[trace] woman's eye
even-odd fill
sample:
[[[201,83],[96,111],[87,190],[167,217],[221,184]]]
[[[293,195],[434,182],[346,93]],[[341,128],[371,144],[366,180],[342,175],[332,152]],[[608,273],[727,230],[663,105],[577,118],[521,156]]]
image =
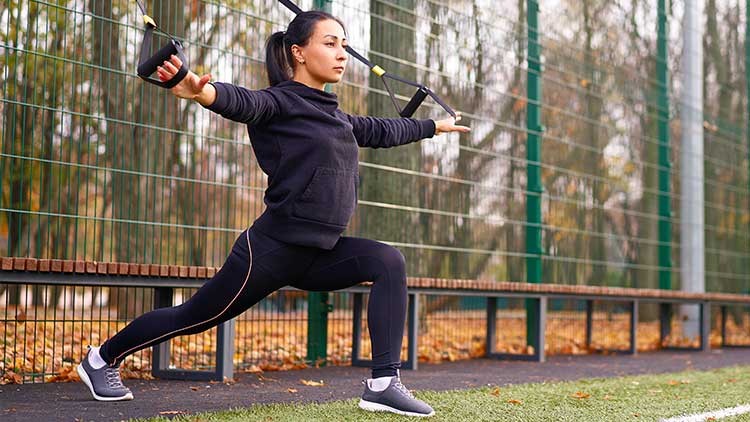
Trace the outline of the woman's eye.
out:
[[[335,46],[335,43],[331,42],[325,44],[328,46],[332,46],[331,47]]]

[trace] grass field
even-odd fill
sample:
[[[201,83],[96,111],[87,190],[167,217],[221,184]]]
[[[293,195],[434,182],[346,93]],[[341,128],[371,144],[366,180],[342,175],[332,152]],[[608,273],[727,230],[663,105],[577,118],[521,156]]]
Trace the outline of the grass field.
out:
[[[580,381],[502,386],[489,386],[477,389],[442,392],[419,391],[415,395],[431,404],[436,409],[436,416],[425,420],[436,421],[655,421],[676,416],[708,412],[750,404],[750,366],[738,366],[709,371],[694,371],[657,375],[633,376],[618,378],[588,379]],[[172,420],[191,421],[295,421],[299,420],[336,421],[350,420],[365,421],[387,420],[400,421],[411,419],[395,415],[365,412],[357,408],[357,399],[327,403],[298,405],[286,404],[262,405],[228,411],[178,417]],[[750,421],[750,413],[720,419],[723,421]],[[167,420],[156,417],[150,421]]]

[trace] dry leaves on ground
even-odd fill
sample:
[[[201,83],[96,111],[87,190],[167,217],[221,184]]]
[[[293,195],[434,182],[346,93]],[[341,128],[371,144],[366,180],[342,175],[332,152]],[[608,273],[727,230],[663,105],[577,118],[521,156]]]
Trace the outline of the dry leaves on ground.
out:
[[[83,355],[87,344],[98,344],[124,327],[125,321],[90,321],[86,320],[40,321],[44,309],[13,310],[7,310],[23,317],[0,326],[0,337],[7,338],[13,346],[0,359],[0,384],[34,382],[43,375],[46,382],[80,381],[74,367]],[[278,321],[279,312],[253,313],[253,318],[244,317],[237,320],[234,362],[236,370],[259,374],[267,372],[307,368],[306,312],[285,312],[283,322]],[[485,310],[452,311],[428,313],[420,322],[420,335],[418,347],[418,361],[429,363],[470,359],[484,356],[486,349]],[[626,349],[629,345],[629,315],[594,312],[593,342],[586,347],[585,312],[565,311],[548,313],[545,349],[546,354],[586,354],[612,349]],[[180,336],[171,341],[171,361],[183,369],[211,368],[215,364],[216,331],[212,329],[198,335]],[[350,310],[338,309],[329,314],[327,365],[349,365],[352,359],[352,330]],[[534,351],[525,344],[526,323],[525,312],[508,311],[498,313],[495,351],[499,353],[529,354]],[[151,379],[151,349],[145,349],[126,358],[121,370],[122,378]],[[638,329],[638,351],[647,351],[659,349],[659,322],[640,322]],[[735,322],[728,320],[727,331],[737,344],[750,343],[750,318]],[[368,358],[371,352],[366,321],[363,321],[360,358]],[[672,342],[676,344],[691,344],[693,340],[676,338]],[[722,341],[713,329],[711,339],[712,344]],[[404,357],[408,342],[404,341]]]

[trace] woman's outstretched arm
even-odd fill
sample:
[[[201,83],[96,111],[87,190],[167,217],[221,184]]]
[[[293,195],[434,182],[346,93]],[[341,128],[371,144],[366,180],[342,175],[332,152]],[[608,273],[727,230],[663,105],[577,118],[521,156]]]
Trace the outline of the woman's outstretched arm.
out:
[[[386,148],[403,145],[436,135],[449,132],[469,132],[471,128],[455,125],[456,121],[460,120],[460,112],[456,120],[452,118],[434,121],[429,119],[422,120],[409,118],[380,118],[365,116],[346,115],[353,127],[353,131],[359,147]]]
[[[269,119],[279,113],[279,107],[272,95],[263,90],[254,91],[235,85],[223,83],[208,83],[211,78],[210,74],[199,76],[190,70],[183,80],[170,90],[176,97],[194,100],[210,110],[234,121],[249,124],[259,124]],[[173,55],[169,61],[165,61],[163,65],[157,68],[157,75],[161,81],[168,81],[175,75],[182,64],[179,58]]]

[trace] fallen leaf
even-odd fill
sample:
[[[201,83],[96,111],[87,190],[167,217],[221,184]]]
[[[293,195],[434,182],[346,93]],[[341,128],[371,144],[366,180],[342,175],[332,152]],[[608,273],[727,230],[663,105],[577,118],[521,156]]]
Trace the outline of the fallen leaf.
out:
[[[637,381],[632,381],[632,384],[638,386],[636,385],[640,385],[641,384]]]
[[[264,371],[257,365],[254,364],[250,366],[246,371],[250,373],[261,373]]]
[[[175,415],[183,413],[182,411],[176,410],[171,410],[169,411],[163,411],[159,412],[159,414],[164,415]]]
[[[298,390],[293,388],[289,388],[286,390],[290,393],[297,393]]]
[[[603,400],[611,400],[613,397],[607,394],[605,394],[605,397],[604,395]]]
[[[500,391],[501,391],[499,387],[495,387],[490,393],[491,395],[496,396],[496,397],[500,395]]]
[[[27,319],[27,315],[25,310],[22,311],[16,315],[16,320],[19,322],[25,322]]]
[[[738,381],[737,379],[733,378],[729,379],[726,381],[729,383],[734,383]]]
[[[586,399],[590,397],[590,394],[579,391],[572,395],[573,398],[580,399]]]
[[[668,381],[668,384],[672,386],[675,386],[681,384],[677,381],[675,380],[672,380]]]
[[[193,391],[198,391],[199,389],[198,387],[192,386],[189,388]]]
[[[310,386],[323,386],[325,385],[323,381],[321,380],[317,382],[316,381],[300,379],[300,381],[303,385]]]
[[[0,385],[11,384],[22,384],[22,377],[18,374],[10,370],[9,370],[5,372],[5,373],[0,379]]]
[[[522,401],[515,399],[509,399],[507,402],[511,404],[518,405],[522,404]]]

